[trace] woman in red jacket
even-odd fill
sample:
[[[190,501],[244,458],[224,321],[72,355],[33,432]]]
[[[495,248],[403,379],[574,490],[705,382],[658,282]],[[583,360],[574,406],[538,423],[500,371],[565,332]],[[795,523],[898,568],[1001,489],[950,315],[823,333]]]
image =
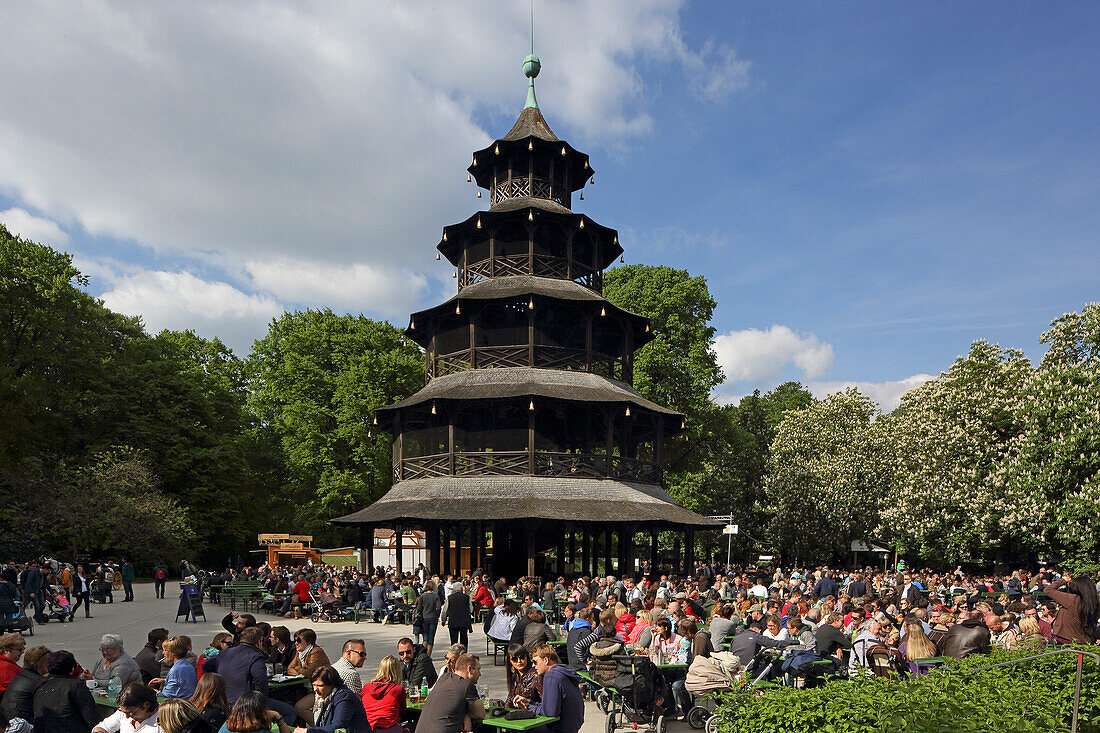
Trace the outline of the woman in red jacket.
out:
[[[405,698],[405,690],[402,685],[403,673],[401,665],[397,658],[391,655],[381,659],[378,673],[370,682],[363,685],[362,700],[369,724],[374,733],[401,733],[400,719],[406,709]]]

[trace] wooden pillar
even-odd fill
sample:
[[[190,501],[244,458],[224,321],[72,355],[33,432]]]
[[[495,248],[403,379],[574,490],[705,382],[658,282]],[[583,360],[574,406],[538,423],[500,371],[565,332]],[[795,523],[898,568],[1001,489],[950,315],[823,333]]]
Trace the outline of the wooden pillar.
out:
[[[565,567],[565,551],[566,545],[565,538],[566,526],[563,522],[557,525],[558,542],[557,553],[556,574],[560,577],[564,577],[566,572]]]
[[[437,523],[433,521],[428,521],[424,526],[428,562],[426,564],[429,577],[432,573],[436,573],[440,572],[440,557],[439,528]]]
[[[651,529],[650,564],[650,574],[656,577],[660,577],[657,571],[658,561],[658,546],[659,526],[655,524]]]
[[[394,523],[396,553],[395,554],[395,574],[399,583],[403,568],[402,557],[404,526],[400,523]]]
[[[678,531],[676,532],[674,542],[674,556],[676,565],[674,565],[674,572],[678,572],[678,566],[682,561],[683,557],[681,549],[681,537]]]
[[[535,411],[529,408],[528,413],[528,475],[535,476]],[[533,398],[530,398],[529,407],[533,402]]]
[[[455,475],[455,439],[454,410],[447,408],[448,432],[448,471],[449,475]]]
[[[368,531],[369,525],[363,524],[359,524],[359,531],[360,567],[360,571],[366,574],[370,569],[368,565],[372,540]]]
[[[635,525],[631,524],[626,526],[626,537],[624,559],[625,569],[623,574],[632,577],[635,575],[635,551],[634,542],[636,530]]]
[[[686,575],[693,576],[695,569],[695,527],[689,527],[686,532],[686,546],[685,561],[687,565],[686,570]]]
[[[535,538],[537,533],[538,525],[537,521],[526,522],[524,527],[525,533],[525,547],[527,562],[527,568],[526,575],[529,577],[536,575],[535,558]]]
[[[363,531],[366,537],[364,556],[364,561],[366,565],[366,571],[368,575],[373,573],[374,567],[374,533],[375,525],[371,524],[363,525]]]
[[[604,555],[605,565],[603,575],[612,575],[612,531],[610,525],[605,525],[604,532]]]
[[[573,568],[573,572],[577,575],[583,575],[583,573],[576,573],[577,568],[576,563],[576,525],[572,524],[569,528],[569,560],[570,564]]]
[[[614,418],[615,414],[614,410],[605,408],[604,413],[607,425],[606,436],[606,471],[605,475],[609,478],[613,476],[613,458],[614,428]]]
[[[583,576],[587,575],[591,577],[589,570],[589,548],[587,538],[588,534],[587,525],[582,524],[580,527],[580,559],[579,574]]]
[[[442,525],[443,565],[441,579],[446,581],[446,575],[451,573],[451,525],[445,521]]]
[[[485,557],[484,548],[485,541],[484,522],[478,521],[474,524],[475,534],[472,543],[472,550],[471,563],[474,569],[480,568],[485,570],[484,555]]]
[[[627,533],[624,525],[620,525],[617,534],[617,542],[618,575],[620,578],[625,577],[627,571],[626,560]]]

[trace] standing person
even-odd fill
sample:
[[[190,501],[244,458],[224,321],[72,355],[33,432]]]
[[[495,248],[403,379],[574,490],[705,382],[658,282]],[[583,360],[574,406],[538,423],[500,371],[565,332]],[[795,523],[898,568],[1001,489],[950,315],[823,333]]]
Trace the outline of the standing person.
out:
[[[430,658],[434,644],[434,640],[440,617],[442,604],[436,591],[435,582],[430,580],[425,585],[424,590],[418,598],[414,611],[414,620],[419,619],[419,625],[426,653]]]
[[[443,608],[443,623],[449,628],[451,644],[460,643],[468,648],[468,636],[473,626],[473,601],[466,592],[462,583],[455,583],[452,592],[447,598]]]
[[[217,673],[223,677],[226,685],[227,699],[232,704],[245,693],[249,691],[256,691],[267,697],[268,685],[266,670],[266,656],[258,647],[263,631],[253,626],[242,631],[239,644],[223,651],[203,663],[204,678],[209,673]]]
[[[165,599],[165,591],[168,574],[168,569],[166,564],[161,559],[153,569],[153,574],[155,594],[156,598],[161,599]]]
[[[40,621],[44,614],[45,602],[45,595],[44,590],[45,578],[39,568],[37,560],[32,559],[29,563],[27,572],[24,581],[24,589],[28,599],[33,603],[35,619]]]
[[[1052,640],[1062,644],[1074,643],[1092,644],[1100,608],[1096,586],[1086,575],[1074,577],[1067,572],[1063,577],[1047,586],[1044,590],[1050,598],[1061,606],[1052,625]]]
[[[406,709],[405,698],[405,689],[402,685],[403,675],[402,664],[394,656],[390,655],[382,659],[377,673],[370,682],[363,685],[361,699],[370,726],[374,733],[401,733],[400,720]]]
[[[416,733],[459,733],[473,729],[473,724],[484,719],[486,715],[484,703],[479,696],[475,686],[481,675],[480,661],[476,655],[463,654],[455,661],[454,673],[440,677],[424,705],[416,727]]]
[[[85,611],[85,618],[89,619],[93,618],[90,612],[90,583],[88,579],[85,575],[84,567],[77,564],[75,577],[73,579],[73,594],[77,598],[71,609],[69,614],[70,622],[75,618],[76,611],[83,603]]]
[[[576,671],[567,665],[561,663],[556,653],[547,645],[538,646],[533,655],[535,669],[542,679],[542,699],[538,702],[518,698],[515,702],[538,715],[554,717],[559,719],[547,725],[547,729],[552,733],[578,733],[584,721],[583,697],[579,686],[580,678]]]
[[[49,675],[34,693],[33,710],[36,733],[87,733],[101,717],[91,693],[83,681],[72,676],[78,665],[71,652],[62,650],[50,654],[45,666]]]
[[[122,602],[131,602],[134,600],[132,587],[135,577],[135,573],[133,565],[129,562],[128,558],[124,557],[120,571],[121,578],[124,590],[124,598]]]

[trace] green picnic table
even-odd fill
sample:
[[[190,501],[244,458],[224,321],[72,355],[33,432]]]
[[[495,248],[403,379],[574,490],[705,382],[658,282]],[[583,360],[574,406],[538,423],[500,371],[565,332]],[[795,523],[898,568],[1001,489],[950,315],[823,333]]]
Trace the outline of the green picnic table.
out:
[[[117,710],[119,706],[116,697],[109,694],[107,690],[101,690],[97,689],[92,691],[92,695],[96,705]],[[169,698],[158,695],[158,703],[165,703]]]
[[[269,689],[273,689],[288,688],[302,685],[307,682],[306,678],[303,676],[296,676],[296,677],[281,679],[277,681],[270,678],[269,677],[268,684]]]
[[[558,721],[558,717],[537,716],[533,718],[514,720],[508,720],[503,716],[497,717],[486,717],[480,724],[504,730],[521,731],[526,731]],[[419,712],[423,710],[424,701],[406,702],[406,709]]]

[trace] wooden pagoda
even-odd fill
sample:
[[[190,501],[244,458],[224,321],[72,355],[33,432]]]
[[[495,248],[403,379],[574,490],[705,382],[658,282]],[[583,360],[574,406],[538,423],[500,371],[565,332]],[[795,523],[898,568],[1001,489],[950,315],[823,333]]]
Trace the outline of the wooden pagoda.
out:
[[[332,520],[337,525],[358,525],[365,539],[378,527],[424,530],[430,569],[444,573],[480,567],[502,576],[631,573],[642,558],[657,566],[657,532],[671,530],[687,534],[686,551],[678,559],[691,566],[694,529],[715,527],[714,522],[678,506],[660,486],[665,440],[683,430],[683,416],[645,399],[633,389],[633,353],[652,338],[648,319],[615,306],[602,297],[602,272],[623,254],[616,232],[571,209],[572,196],[593,178],[588,156],[558,138],[544,119],[533,94],[540,63],[532,53],[523,66],[530,81],[527,104],[509,133],[473,155],[469,178],[489,193],[490,208],[444,229],[436,250],[457,269],[458,292],[451,300],[412,315],[405,334],[424,349],[427,386],[409,398],[375,412],[374,424],[393,435],[393,487],[385,496],[360,511]],[[647,535],[646,547],[635,546],[639,532]]]

